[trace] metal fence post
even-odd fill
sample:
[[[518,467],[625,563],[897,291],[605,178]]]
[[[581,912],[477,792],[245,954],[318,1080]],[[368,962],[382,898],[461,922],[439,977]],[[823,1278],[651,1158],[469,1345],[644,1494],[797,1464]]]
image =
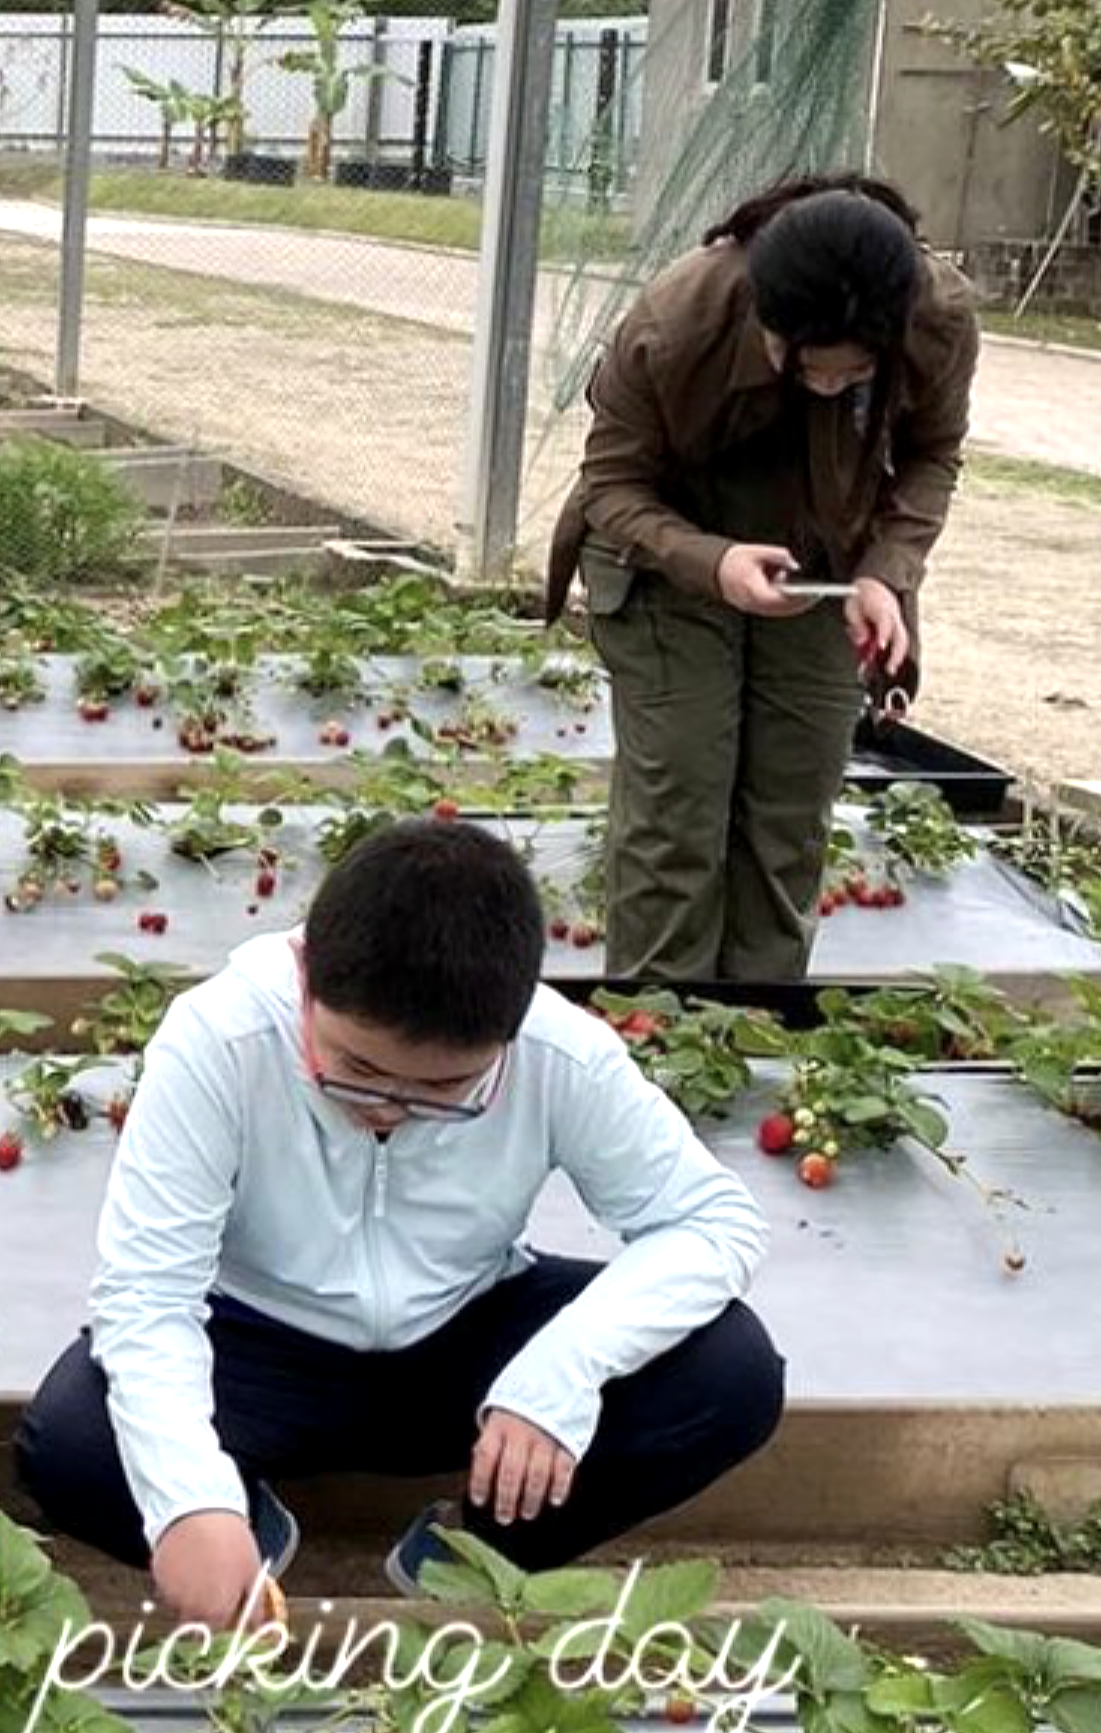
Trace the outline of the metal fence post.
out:
[[[556,34],[557,0],[504,0],[498,19],[491,128],[486,176],[465,484],[459,524],[459,566],[467,575],[496,582],[508,581],[515,549],[538,269],[541,207]]]
[[[65,179],[58,337],[55,386],[58,397],[75,397],[79,385],[81,329],[83,310],[87,217],[91,162],[98,23],[98,0],[74,0],[74,28]]]

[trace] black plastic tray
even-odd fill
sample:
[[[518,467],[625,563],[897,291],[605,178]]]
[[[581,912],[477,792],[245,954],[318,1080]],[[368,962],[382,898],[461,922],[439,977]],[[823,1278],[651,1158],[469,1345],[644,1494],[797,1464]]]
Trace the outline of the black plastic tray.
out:
[[[874,794],[893,782],[908,780],[935,783],[958,816],[992,818],[1002,813],[1013,778],[1009,772],[923,731],[904,723],[874,725],[867,716],[858,723],[846,783]]]

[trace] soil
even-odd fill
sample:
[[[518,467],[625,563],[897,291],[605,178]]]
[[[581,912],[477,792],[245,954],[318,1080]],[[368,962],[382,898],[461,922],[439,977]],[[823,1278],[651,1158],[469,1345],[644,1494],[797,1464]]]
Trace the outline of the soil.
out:
[[[441,548],[454,545],[471,346],[464,334],[279,291],[232,285],[136,263],[89,260],[82,391],[91,402],[167,438],[223,454],[338,508]],[[1101,776],[1101,505],[1065,502],[1029,486],[966,481],[933,563],[925,599],[925,685],[914,721],[1010,768],[1030,786]],[[49,379],[56,335],[54,256],[49,248],[6,237],[0,262],[0,358]],[[538,568],[553,518],[577,460],[585,416],[550,417],[549,391],[535,371],[522,522],[524,560]],[[1058,416],[1058,381],[1053,379],[1048,418]]]

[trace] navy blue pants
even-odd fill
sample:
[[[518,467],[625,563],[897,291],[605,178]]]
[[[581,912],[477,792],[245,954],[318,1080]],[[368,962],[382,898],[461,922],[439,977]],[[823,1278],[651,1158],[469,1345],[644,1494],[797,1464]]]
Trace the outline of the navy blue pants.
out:
[[[412,1477],[467,1470],[477,1432],[476,1412],[494,1378],[524,1344],[599,1272],[599,1264],[542,1254],[530,1269],[479,1296],[437,1332],[404,1350],[362,1353],[305,1333],[214,1295],[209,1329],[213,1350],[216,1431],[248,1485],[348,1470]],[[778,1424],[783,1404],[783,1363],[751,1309],[736,1301],[712,1322],[632,1375],[606,1384],[600,1424],[564,1506],[499,1527],[485,1508],[464,1507],[464,1523],[525,1569],[551,1569],[691,1498],[764,1445]],[[54,1527],[130,1565],[145,1566],[149,1559],[141,1521],[124,1475],[106,1405],[106,1381],[83,1333],[54,1366],[25,1415],[16,1438],[16,1458],[23,1482]]]

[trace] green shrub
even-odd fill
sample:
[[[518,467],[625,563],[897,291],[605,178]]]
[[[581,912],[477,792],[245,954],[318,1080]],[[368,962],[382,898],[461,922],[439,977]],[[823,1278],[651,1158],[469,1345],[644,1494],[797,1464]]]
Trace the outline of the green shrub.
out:
[[[115,474],[95,457],[51,442],[24,439],[0,446],[0,573],[46,584],[86,583],[135,574],[134,548],[142,520],[141,510]]]

